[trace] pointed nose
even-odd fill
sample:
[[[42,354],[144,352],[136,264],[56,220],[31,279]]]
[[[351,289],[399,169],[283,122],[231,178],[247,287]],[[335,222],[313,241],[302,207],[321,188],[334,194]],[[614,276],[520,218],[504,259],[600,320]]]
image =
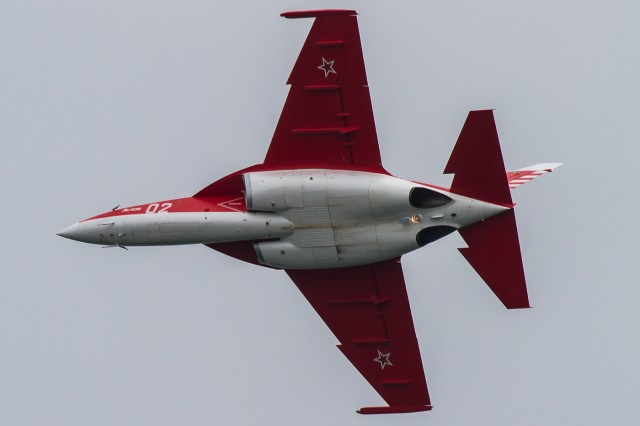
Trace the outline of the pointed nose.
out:
[[[65,228],[57,233],[57,235],[65,238],[77,241],[83,241],[82,237],[83,237],[79,224],[75,224]]]

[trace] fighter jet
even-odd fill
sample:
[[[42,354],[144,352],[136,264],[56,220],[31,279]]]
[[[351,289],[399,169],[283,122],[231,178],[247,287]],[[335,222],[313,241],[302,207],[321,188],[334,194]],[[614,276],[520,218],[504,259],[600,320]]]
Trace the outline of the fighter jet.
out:
[[[57,234],[64,238],[110,247],[200,244],[249,263],[284,270],[338,339],[338,348],[386,402],[389,406],[360,408],[360,414],[419,412],[432,409],[401,265],[401,256],[457,231],[469,246],[459,250],[507,309],[530,307],[510,190],[558,167],[558,163],[538,164],[511,172],[505,170],[492,110],[470,111],[443,173],[455,174],[449,188],[394,177],[382,166],[355,10],[315,10],[282,13],[284,18],[314,18],[314,22],[288,80],[289,93],[263,163],[254,165],[219,179],[192,196],[113,209],[70,226]]]

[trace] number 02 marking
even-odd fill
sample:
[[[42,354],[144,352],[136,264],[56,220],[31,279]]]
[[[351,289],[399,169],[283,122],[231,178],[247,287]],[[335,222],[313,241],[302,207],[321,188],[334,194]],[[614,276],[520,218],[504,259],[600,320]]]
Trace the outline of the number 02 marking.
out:
[[[168,212],[168,209],[172,207],[172,203],[163,203],[161,204],[155,203],[151,204],[149,204],[147,208],[145,213],[147,214],[162,213]]]

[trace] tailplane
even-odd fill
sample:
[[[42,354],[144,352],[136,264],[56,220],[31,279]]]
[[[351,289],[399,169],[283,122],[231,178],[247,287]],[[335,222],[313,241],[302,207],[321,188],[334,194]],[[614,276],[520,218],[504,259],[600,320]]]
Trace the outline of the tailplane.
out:
[[[461,253],[504,305],[507,309],[526,308],[530,307],[529,302],[516,224],[514,210],[512,209],[475,224],[459,229],[459,232],[469,247],[458,249]]]
[[[552,172],[555,169],[564,163],[542,163],[529,166],[516,170],[507,172],[507,179],[510,189],[516,188],[546,173]]]
[[[444,172],[455,174],[450,191],[457,194],[510,208],[506,211],[483,221],[458,229],[468,246],[459,250],[462,254],[504,305],[508,308],[528,308],[529,303],[512,199],[510,193],[510,186],[502,155],[492,110],[470,111]]]

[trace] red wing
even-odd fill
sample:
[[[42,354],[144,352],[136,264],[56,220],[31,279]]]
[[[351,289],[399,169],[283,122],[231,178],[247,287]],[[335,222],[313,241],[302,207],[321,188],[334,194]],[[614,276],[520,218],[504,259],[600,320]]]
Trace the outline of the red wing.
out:
[[[291,87],[264,162],[266,167],[356,169],[383,172],[374,121],[355,11],[343,10],[289,12],[281,15],[287,18],[316,18],[287,83]]]
[[[423,411],[431,409],[422,363],[413,323],[400,260],[396,259],[375,264],[341,269],[309,270],[287,270],[288,274],[340,342],[339,348],[343,353],[390,406],[362,408],[359,412],[364,414],[379,413]]]

